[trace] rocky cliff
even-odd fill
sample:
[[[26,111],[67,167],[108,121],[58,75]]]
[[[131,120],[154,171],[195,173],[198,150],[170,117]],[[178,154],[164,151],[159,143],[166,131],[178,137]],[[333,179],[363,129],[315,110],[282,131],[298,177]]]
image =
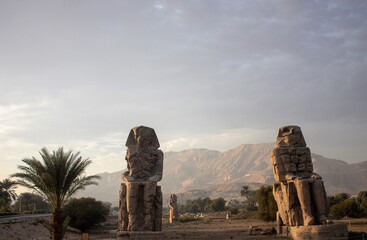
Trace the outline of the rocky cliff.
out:
[[[270,159],[270,153],[275,143],[265,143],[263,144],[244,144],[225,152],[221,152],[204,149],[191,149],[178,152],[169,152],[165,153],[163,179],[161,183],[164,194],[177,193],[186,193],[185,198],[203,197],[207,196],[212,197],[225,196],[228,198],[234,198],[239,196],[239,192],[242,185],[249,185],[253,190],[263,184],[271,185],[274,181]],[[317,154],[312,154],[313,162],[315,171],[323,177],[326,189],[328,195],[333,195],[337,193],[344,192],[355,194],[363,190],[367,190],[367,161],[350,164],[344,161],[327,158]],[[113,173],[105,173],[99,174],[102,178],[99,185],[90,187],[86,190],[79,194],[79,196],[91,196],[104,201],[109,201],[115,204],[117,203],[121,171]]]

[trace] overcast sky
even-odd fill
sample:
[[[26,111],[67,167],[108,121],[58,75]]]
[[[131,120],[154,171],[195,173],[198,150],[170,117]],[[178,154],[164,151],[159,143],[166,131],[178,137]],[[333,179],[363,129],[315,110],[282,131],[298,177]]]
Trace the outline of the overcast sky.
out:
[[[131,128],[142,124],[155,129],[163,151],[175,151],[191,148],[205,148],[224,151],[246,143],[275,142],[278,127],[289,124],[299,125],[312,152],[349,162],[367,161],[367,1],[267,1],[230,1],[198,0],[166,1],[76,0],[52,1],[0,0],[0,180],[15,172],[23,157],[39,156],[38,152],[43,146],[55,151],[59,146],[81,152],[81,156],[94,160],[87,173],[112,172],[125,168],[125,141]]]

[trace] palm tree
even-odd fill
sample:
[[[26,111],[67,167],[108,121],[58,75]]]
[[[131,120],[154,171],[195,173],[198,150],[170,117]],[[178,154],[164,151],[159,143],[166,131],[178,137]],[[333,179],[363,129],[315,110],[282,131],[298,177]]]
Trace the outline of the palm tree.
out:
[[[250,189],[249,191],[249,186],[245,185],[243,186],[242,187],[242,188],[240,192],[241,196],[246,198],[247,199],[248,199],[249,193]]]
[[[91,164],[91,160],[87,159],[82,159],[79,152],[74,154],[72,151],[64,152],[63,148],[59,148],[58,150],[51,153],[46,148],[42,148],[40,152],[43,161],[38,160],[34,157],[30,158],[26,158],[22,160],[25,164],[25,166],[18,165],[18,169],[22,171],[11,176],[18,178],[17,183],[35,191],[45,198],[50,202],[52,214],[50,228],[51,238],[54,240],[61,240],[65,231],[65,222],[62,216],[62,208],[65,202],[74,194],[79,190],[83,190],[86,186],[99,184],[95,181],[101,177],[96,175],[90,176],[85,176],[85,170],[88,165]]]
[[[17,195],[15,191],[16,187],[17,188],[16,183],[8,178],[7,178],[2,181],[0,181],[0,199],[2,204],[3,202],[3,210],[7,212],[10,211],[11,211],[10,204],[12,201],[16,199]]]

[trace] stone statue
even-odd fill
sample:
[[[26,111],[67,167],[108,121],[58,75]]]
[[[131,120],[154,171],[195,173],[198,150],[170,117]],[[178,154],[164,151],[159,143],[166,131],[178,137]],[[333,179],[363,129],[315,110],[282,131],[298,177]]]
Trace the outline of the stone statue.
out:
[[[300,127],[296,126],[286,126],[280,128],[277,137],[276,146],[273,150],[271,156],[273,167],[274,176],[276,181],[273,190],[273,194],[277,203],[278,207],[279,220],[286,226],[306,226],[322,224],[326,224],[328,211],[325,188],[321,177],[317,174],[313,172],[313,167],[310,149],[307,147]]]
[[[171,194],[170,197],[169,205],[170,209],[170,215],[169,222],[172,223],[175,221],[177,221],[179,216],[178,217],[178,213],[177,196],[175,194]]]
[[[125,182],[121,184],[120,195],[118,229],[120,231],[161,231],[162,217],[162,196],[161,187],[156,184],[162,179],[163,165],[163,152],[158,149],[160,145],[154,129],[143,126],[132,128],[126,142],[127,149],[126,158],[128,170],[122,174],[122,180]]]

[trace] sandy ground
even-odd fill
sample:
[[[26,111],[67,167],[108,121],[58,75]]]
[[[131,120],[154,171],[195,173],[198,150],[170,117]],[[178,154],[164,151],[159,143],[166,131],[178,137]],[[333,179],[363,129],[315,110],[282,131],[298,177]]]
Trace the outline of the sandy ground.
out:
[[[49,240],[49,232],[46,226],[45,220],[33,219],[28,219],[24,220],[15,220],[8,222],[0,222],[0,240]],[[67,239],[76,239],[80,240],[80,235],[72,232],[66,232]]]
[[[256,226],[264,230],[270,231],[273,225],[272,223],[267,223],[253,219],[231,220],[227,220],[223,218],[216,218],[214,219],[207,219],[201,220],[197,222],[179,223],[169,224],[163,224],[164,239],[206,239],[211,240],[234,239],[234,240],[241,239],[283,239],[272,235],[249,235],[249,226]]]
[[[275,226],[275,223],[269,223],[257,220],[258,219],[240,219],[226,220],[222,215],[209,218],[205,218],[199,221],[184,223],[180,223],[168,224],[168,218],[163,218],[163,239],[171,240],[175,239],[188,240],[217,240],[232,239],[236,240],[243,239],[288,239],[275,236],[276,235],[249,235],[248,231],[250,226],[256,226],[263,229],[269,229]],[[0,223],[0,240],[7,240],[12,239],[23,240],[44,240],[49,239],[49,234],[47,229],[43,223],[38,221],[29,221],[4,223]],[[348,225],[348,230],[352,232],[365,232],[365,239],[367,239],[367,219],[342,219],[344,220],[335,221],[335,223],[344,223]],[[90,234],[90,239],[116,239],[116,233],[105,231],[105,233],[97,234]],[[81,239],[81,235],[76,233],[68,232],[65,239],[75,240],[77,239]],[[116,218],[110,218],[109,220],[113,225]],[[363,238],[354,238],[358,240]]]

